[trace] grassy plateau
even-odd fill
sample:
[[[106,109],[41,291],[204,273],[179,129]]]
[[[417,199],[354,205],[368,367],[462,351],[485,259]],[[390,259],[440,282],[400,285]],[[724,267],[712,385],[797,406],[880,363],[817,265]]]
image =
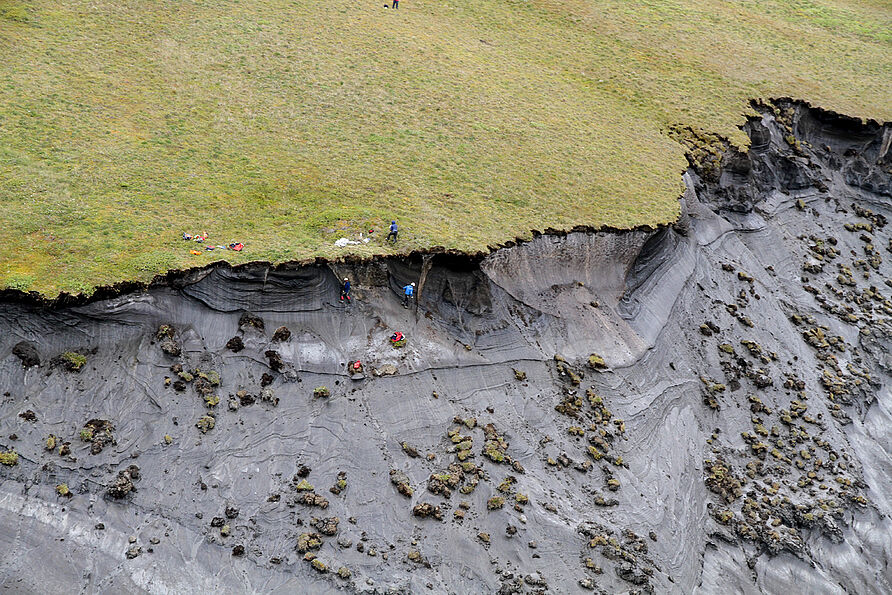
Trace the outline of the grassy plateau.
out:
[[[474,251],[548,227],[657,225],[676,218],[685,150],[666,133],[677,124],[720,134],[745,147],[741,130],[750,100],[789,95],[852,116],[892,120],[892,4],[887,0],[405,0],[394,11],[378,1],[243,0],[0,0],[0,286],[43,292],[80,291],[121,280],[149,279],[157,273],[224,259],[234,262],[385,253],[436,246]],[[180,233],[207,230],[210,243],[245,242],[244,252],[216,251],[193,255]],[[375,228],[371,242],[337,249],[333,241]],[[401,241],[394,249],[382,239],[391,217],[401,224]]]

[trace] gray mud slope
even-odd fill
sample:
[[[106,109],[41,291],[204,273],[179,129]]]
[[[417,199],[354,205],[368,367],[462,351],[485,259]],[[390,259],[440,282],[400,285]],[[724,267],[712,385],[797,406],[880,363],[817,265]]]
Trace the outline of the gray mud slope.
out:
[[[664,231],[543,236],[478,260],[442,255],[331,266],[210,268],[157,288],[73,307],[43,308],[9,300],[0,309],[0,453],[14,448],[18,462],[0,467],[0,589],[15,591],[200,592],[208,591],[514,593],[545,592],[890,592],[892,486],[890,370],[892,127],[856,121],[782,101],[746,126],[753,148],[743,156],[716,139],[682,138],[693,147],[681,222]],[[422,291],[417,309],[400,307],[397,288],[414,279]],[[337,278],[347,274],[356,282],[354,301],[346,307],[337,300]],[[359,357],[367,377],[351,380],[345,364]],[[387,339],[396,329],[406,334],[407,345],[394,349]],[[331,396],[313,397],[322,385]]]

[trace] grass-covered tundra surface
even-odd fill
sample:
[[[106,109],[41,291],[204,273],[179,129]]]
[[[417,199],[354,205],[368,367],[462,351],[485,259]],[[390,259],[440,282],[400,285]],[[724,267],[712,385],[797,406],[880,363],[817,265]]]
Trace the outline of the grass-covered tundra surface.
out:
[[[677,216],[685,149],[669,132],[683,126],[722,135],[745,147],[740,129],[752,99],[790,96],[857,117],[892,120],[892,8],[885,0],[549,0],[403,0],[398,11],[383,7],[383,1],[293,1],[0,0],[0,286],[44,292],[89,291],[96,286],[225,258],[233,262],[379,253],[436,246],[474,251],[546,228],[657,225]],[[245,242],[246,250],[189,254],[195,246],[178,239],[182,232],[208,231],[210,243]],[[386,247],[381,230],[394,217],[402,226],[398,247]],[[333,240],[375,229],[371,242],[337,249]]]

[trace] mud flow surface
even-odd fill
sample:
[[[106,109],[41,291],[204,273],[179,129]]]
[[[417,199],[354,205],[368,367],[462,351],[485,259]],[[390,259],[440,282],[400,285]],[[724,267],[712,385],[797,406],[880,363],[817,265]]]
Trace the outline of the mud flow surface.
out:
[[[443,254],[338,265],[213,267],[172,277],[165,284],[74,305],[48,305],[10,294],[0,308],[0,588],[20,592],[336,592],[417,593],[816,592],[889,593],[892,550],[892,402],[890,398],[892,130],[782,101],[745,126],[754,142],[744,155],[717,139],[676,131],[692,151],[680,222],[657,232],[546,235],[478,259]],[[416,281],[419,301],[402,308],[399,287]],[[353,301],[339,302],[338,278],[353,280]]]

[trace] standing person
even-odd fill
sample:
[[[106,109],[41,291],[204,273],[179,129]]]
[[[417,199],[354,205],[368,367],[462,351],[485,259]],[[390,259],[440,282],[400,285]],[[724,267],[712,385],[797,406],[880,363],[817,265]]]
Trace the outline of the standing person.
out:
[[[399,1],[400,0],[393,0],[391,9],[398,9]]]
[[[410,284],[403,287],[404,292],[403,299],[403,307],[408,308],[409,301],[414,297],[414,292],[415,284],[414,282]]]
[[[391,236],[393,237],[393,243],[397,242],[398,228],[396,222],[392,221],[390,226],[390,230],[386,238],[386,242],[390,240]]]
[[[341,288],[340,301],[344,301],[345,300],[350,301],[351,299],[349,293],[351,288],[351,284],[348,278],[344,278]]]

